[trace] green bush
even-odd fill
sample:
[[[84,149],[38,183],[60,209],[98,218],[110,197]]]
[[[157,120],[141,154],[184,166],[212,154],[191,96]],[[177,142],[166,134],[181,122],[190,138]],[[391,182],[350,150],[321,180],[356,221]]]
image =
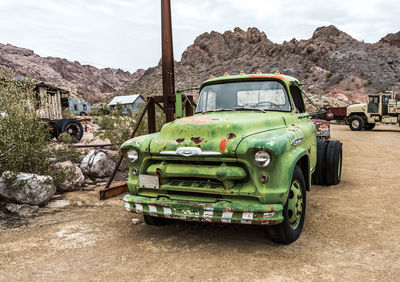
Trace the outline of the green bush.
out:
[[[34,90],[35,84],[33,80],[29,79],[22,81],[16,80],[14,73],[8,69],[0,66],[0,171],[0,177],[5,171],[9,171],[5,180],[8,183],[12,183],[17,173],[21,172],[25,172],[52,176],[55,182],[63,182],[67,173],[60,168],[55,168],[51,166],[51,162],[70,160],[73,162],[79,161],[80,155],[78,151],[70,144],[59,146],[56,148],[51,148],[48,138],[49,132],[48,124],[36,118],[35,110],[41,103]]]
[[[66,108],[62,110],[62,117],[65,118],[75,118],[76,116],[75,114],[71,112],[68,108]]]
[[[5,171],[18,172],[28,172],[42,174],[48,170],[49,163],[48,158],[49,154],[48,143],[46,139],[48,132],[47,124],[44,124],[36,118],[34,109],[41,103],[34,91],[35,83],[30,79],[19,81],[15,79],[15,74],[7,68],[0,67],[0,110],[1,114],[0,119],[0,175]]]
[[[103,139],[108,139],[112,145],[116,146],[120,146],[126,141],[130,138],[132,132],[143,110],[144,103],[139,106],[137,111],[130,115],[124,114],[118,109],[113,111],[112,114],[108,115],[101,116],[98,123],[100,127],[100,131],[96,132],[95,135]],[[156,107],[156,129],[158,132],[165,123],[165,115]],[[141,123],[135,136],[143,135],[148,133],[147,126],[148,122],[146,114]]]

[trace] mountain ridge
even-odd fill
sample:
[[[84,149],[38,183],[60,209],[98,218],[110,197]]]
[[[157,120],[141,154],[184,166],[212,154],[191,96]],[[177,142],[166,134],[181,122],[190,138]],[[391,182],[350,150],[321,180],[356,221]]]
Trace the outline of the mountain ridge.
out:
[[[384,90],[400,89],[400,43],[400,33],[387,35],[375,43],[366,43],[357,40],[335,26],[331,25],[317,28],[309,39],[298,40],[294,38],[280,44],[272,42],[265,33],[253,27],[245,31],[239,28],[222,33],[213,31],[203,33],[197,37],[191,45],[183,52],[181,61],[175,63],[176,88],[181,88],[197,86],[211,75],[219,76],[227,72],[231,74],[237,74],[241,71],[248,73],[254,73],[259,69],[265,73],[272,73],[279,69],[281,73],[296,77],[303,83],[306,91],[316,94],[355,101],[363,101],[368,93]],[[148,95],[161,94],[161,65],[145,70],[142,77],[131,85],[128,90]]]
[[[89,101],[95,101],[103,98],[100,96],[108,96],[115,92],[122,90],[139,78],[143,75],[144,70],[140,69],[133,73],[119,69],[107,68],[100,69],[90,65],[83,65],[76,61],[72,62],[63,58],[55,57],[42,57],[34,53],[34,51],[9,44],[0,44],[0,65],[10,68],[16,73],[18,78],[22,79],[23,77],[28,76],[40,81],[60,85],[77,89],[78,93],[85,99]]]

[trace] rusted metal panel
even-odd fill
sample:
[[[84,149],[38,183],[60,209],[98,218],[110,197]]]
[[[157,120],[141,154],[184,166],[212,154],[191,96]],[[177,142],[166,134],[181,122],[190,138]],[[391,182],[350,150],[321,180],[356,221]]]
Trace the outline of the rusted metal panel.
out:
[[[333,114],[333,119],[336,120],[342,120],[346,118],[347,114],[347,107],[329,107],[328,110],[329,111]]]
[[[128,192],[128,187],[126,182],[124,180],[123,182],[119,182],[115,183],[111,186],[108,188],[101,189],[99,192],[100,196],[100,200],[105,200],[114,197],[123,193]]]

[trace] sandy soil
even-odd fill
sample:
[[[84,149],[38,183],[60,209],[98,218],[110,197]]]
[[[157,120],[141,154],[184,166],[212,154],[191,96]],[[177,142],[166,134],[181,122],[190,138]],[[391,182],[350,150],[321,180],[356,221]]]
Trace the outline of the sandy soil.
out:
[[[120,197],[100,202],[95,191],[68,193],[65,198],[72,204],[54,212],[29,220],[25,225],[0,231],[0,280],[9,280],[187,280],[270,280],[277,281],[308,280],[377,280],[392,281],[400,279],[400,128],[392,126],[379,126],[371,132],[353,132],[345,125],[334,125],[332,129],[333,137],[344,142],[344,167],[342,184],[332,187],[314,186],[308,195],[307,212],[304,230],[299,240],[288,246],[278,245],[265,238],[261,228],[254,226],[178,223],[162,227],[146,226],[140,216],[125,213]],[[139,218],[141,223],[134,225],[131,218]]]

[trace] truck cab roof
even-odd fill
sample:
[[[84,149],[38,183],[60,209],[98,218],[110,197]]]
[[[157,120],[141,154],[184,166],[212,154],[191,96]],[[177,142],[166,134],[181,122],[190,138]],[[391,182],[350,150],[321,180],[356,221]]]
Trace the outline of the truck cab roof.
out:
[[[200,88],[202,88],[207,85],[212,84],[231,82],[241,81],[264,80],[279,80],[288,85],[292,82],[294,82],[299,83],[299,82],[296,78],[278,73],[272,74],[257,73],[255,74],[246,74],[242,73],[238,75],[229,75],[227,74],[223,76],[217,77],[213,77],[203,82]]]

